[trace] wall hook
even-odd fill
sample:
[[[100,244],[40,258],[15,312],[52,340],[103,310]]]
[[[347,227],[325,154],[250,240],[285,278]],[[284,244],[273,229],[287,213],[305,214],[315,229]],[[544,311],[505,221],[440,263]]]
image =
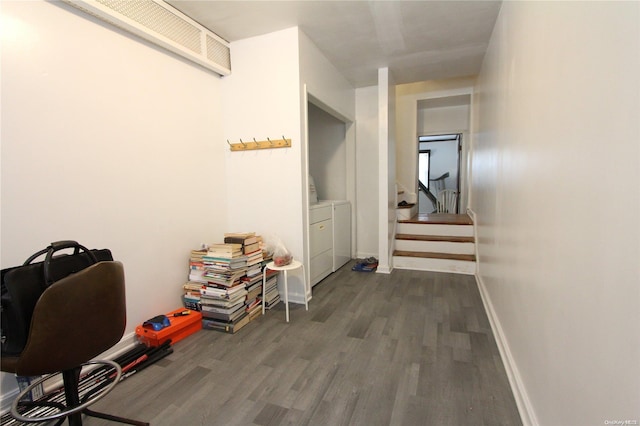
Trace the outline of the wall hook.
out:
[[[227,138],[227,142],[230,147],[232,146],[232,145]]]
[[[243,139],[240,139],[240,143],[244,146],[242,147],[246,147],[246,144],[241,140]]]
[[[273,141],[269,140],[271,139],[267,137],[267,141],[269,142],[270,146],[273,146]]]

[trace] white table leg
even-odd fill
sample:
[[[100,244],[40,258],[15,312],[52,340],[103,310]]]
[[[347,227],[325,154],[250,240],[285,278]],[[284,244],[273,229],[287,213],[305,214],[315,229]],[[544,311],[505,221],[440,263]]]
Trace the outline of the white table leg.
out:
[[[305,308],[308,312],[308,297],[307,288],[306,275],[304,267],[304,264],[302,264],[302,278],[304,295],[305,307]]]
[[[287,274],[287,270],[284,270],[284,287],[285,299],[286,317],[286,321],[289,322],[289,314],[288,295],[288,289]]]
[[[262,296],[262,315],[266,314],[265,313],[265,301],[266,277],[267,267],[266,265],[263,269]]]

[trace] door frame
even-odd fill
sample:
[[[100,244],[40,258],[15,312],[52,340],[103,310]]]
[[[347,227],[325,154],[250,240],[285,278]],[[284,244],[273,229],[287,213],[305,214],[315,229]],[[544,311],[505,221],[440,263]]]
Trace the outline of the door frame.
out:
[[[463,132],[447,132],[445,133],[440,132],[432,134],[419,135],[417,139],[417,156],[416,173],[417,177],[416,182],[418,189],[418,194],[417,198],[418,206],[418,211],[420,211],[419,165],[419,161],[420,153],[431,150],[428,149],[421,149],[420,144],[423,142],[446,142],[455,141],[457,142],[456,153],[456,161],[457,165],[456,178],[456,214],[460,214],[461,186],[461,173],[462,141],[464,134]],[[431,156],[430,154],[429,163],[429,181],[431,181]],[[433,138],[433,140],[420,140],[424,138]],[[426,185],[429,190],[431,185]],[[432,194],[437,198],[437,194]]]

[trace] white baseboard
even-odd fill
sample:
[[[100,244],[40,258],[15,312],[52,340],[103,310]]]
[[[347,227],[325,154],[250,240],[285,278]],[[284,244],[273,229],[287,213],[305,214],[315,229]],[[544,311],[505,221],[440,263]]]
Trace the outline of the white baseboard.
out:
[[[379,258],[378,257],[378,253],[364,252],[357,252],[356,257],[358,259],[365,259],[371,257]]]
[[[117,344],[107,351],[95,358],[98,359],[105,359],[112,360],[131,349],[136,343],[138,343],[135,332],[131,332],[123,337]],[[5,394],[4,390],[0,396],[0,413],[3,414],[9,411],[14,400],[18,395],[20,391],[16,382],[16,387],[7,391]],[[4,374],[10,374],[9,372]]]
[[[514,359],[513,358],[509,346],[498,318],[494,309],[486,288],[482,279],[479,274],[475,274],[476,280],[487,315],[498,347],[519,412],[523,426],[537,426],[539,425],[525,387]]]
[[[376,273],[380,273],[389,274],[393,271],[393,267],[389,266],[384,266],[378,265],[378,266],[376,269]]]

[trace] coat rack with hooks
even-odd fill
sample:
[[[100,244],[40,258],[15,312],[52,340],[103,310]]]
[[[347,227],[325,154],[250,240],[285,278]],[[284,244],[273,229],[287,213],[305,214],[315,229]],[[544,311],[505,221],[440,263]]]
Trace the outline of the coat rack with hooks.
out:
[[[232,143],[227,140],[229,146],[231,151],[245,151],[261,149],[267,149],[284,148],[291,147],[291,139],[286,139],[283,135],[282,139],[278,139],[272,140],[268,138],[266,141],[256,141],[255,138],[251,141],[246,142],[241,139],[239,143]]]

